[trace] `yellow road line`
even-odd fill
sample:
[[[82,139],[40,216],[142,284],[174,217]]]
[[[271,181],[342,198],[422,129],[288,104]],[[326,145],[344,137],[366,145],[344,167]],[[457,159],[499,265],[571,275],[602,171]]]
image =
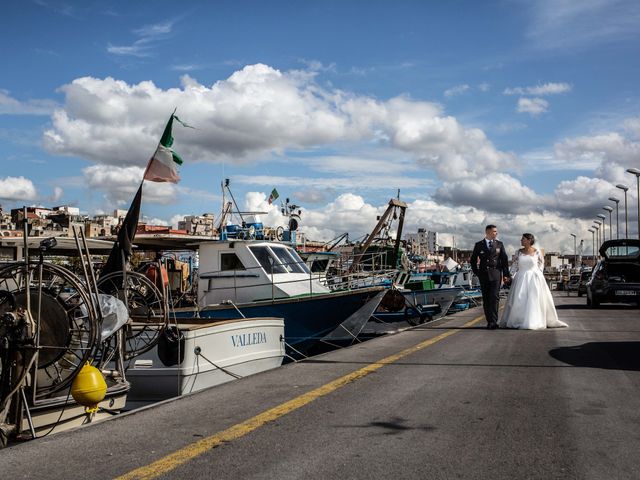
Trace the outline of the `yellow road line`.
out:
[[[227,429],[188,445],[150,464],[131,471],[114,480],[147,480],[155,478],[168,472],[196,457],[222,444],[239,438],[266,424],[302,407],[307,404],[340,388],[372,373],[384,366],[395,362],[410,354],[432,345],[458,332],[460,330],[450,330],[433,338],[406,349],[396,354],[389,356],[308,392]],[[479,316],[463,325],[462,328],[468,328],[485,317]]]

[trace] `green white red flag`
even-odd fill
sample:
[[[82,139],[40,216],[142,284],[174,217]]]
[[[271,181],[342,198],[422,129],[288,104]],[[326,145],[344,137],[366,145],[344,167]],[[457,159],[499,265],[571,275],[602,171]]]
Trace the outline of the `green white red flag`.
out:
[[[278,197],[279,199],[279,195],[276,189],[274,188],[271,193],[268,199],[268,203],[269,205],[273,203]]]
[[[171,148],[173,144],[172,129],[173,120],[175,119],[183,125],[189,127],[185,124],[175,115],[171,115],[156,151],[148,163],[143,179],[154,182],[165,182],[178,183],[180,179],[178,172],[178,166],[182,165],[183,161]]]

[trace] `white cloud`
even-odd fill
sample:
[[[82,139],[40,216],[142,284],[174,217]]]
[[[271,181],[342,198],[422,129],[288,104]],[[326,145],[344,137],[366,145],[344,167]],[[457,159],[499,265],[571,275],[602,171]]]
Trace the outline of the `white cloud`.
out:
[[[107,51],[112,54],[116,55],[140,57],[147,57],[153,55],[154,51],[157,46],[159,41],[163,40],[169,37],[172,31],[173,26],[173,22],[169,21],[161,23],[141,27],[132,32],[139,38],[133,44],[124,46],[117,46],[109,43],[107,47]]]
[[[398,160],[396,152],[395,157],[392,153],[386,158],[373,158],[365,156],[353,156],[341,155],[319,156],[308,160],[309,166],[316,171],[323,172],[328,172],[334,174],[348,174],[360,176],[364,173],[369,174],[383,174],[386,176],[397,174],[398,170],[405,172],[414,172],[420,170],[419,166],[405,158]]]
[[[59,202],[63,195],[64,194],[64,190],[60,187],[56,186],[50,199],[51,202],[55,204],[55,203]]]
[[[609,203],[608,198],[612,196],[619,198],[614,184],[603,179],[580,176],[573,180],[564,181],[559,183],[554,192],[554,208],[560,215],[577,218],[595,218],[596,213],[603,213],[602,206]]]
[[[199,64],[178,64],[170,66],[171,70],[178,71],[186,72],[200,70],[204,68],[204,66]]]
[[[498,226],[499,237],[505,244],[508,255],[512,255],[519,248],[521,235],[526,232],[533,233],[537,240],[537,246],[548,251],[568,251],[569,245],[573,248],[573,241],[570,232],[583,232],[587,235],[588,222],[564,217],[552,212],[533,209],[518,214],[489,212],[478,207],[445,206],[431,200],[417,200],[409,204],[405,224],[404,233],[416,232],[419,227],[438,232],[442,244],[451,246],[453,237],[458,248],[471,249],[475,242],[483,238],[485,225],[492,223]]]
[[[466,129],[453,117],[436,116],[435,105],[411,102],[401,97],[388,101],[391,121],[388,127],[392,145],[401,150],[413,153],[417,158],[418,162],[433,169],[440,177],[447,180],[463,177],[471,177],[488,172],[515,168],[518,162],[514,154],[497,150],[487,138],[482,130],[473,128]]]
[[[618,42],[638,37],[640,20],[640,3],[634,0],[585,0],[576,2],[571,0],[538,0],[525,3],[530,11],[530,24],[525,33],[533,48],[543,50],[563,51],[587,48],[594,45],[612,42]]]
[[[387,190],[391,188],[415,188],[427,185],[432,182],[416,176],[394,175],[385,175],[382,183],[380,174],[362,174],[357,177],[357,181],[352,177],[309,177],[287,176],[249,175],[238,175],[234,176],[234,182],[246,185],[268,185],[296,187],[300,188],[305,187],[324,189],[330,188],[335,189],[339,188],[344,189],[383,189]]]
[[[500,134],[506,134],[523,130],[527,128],[527,124],[520,122],[501,122],[491,129],[491,130]]]
[[[116,167],[104,165],[93,165],[82,170],[88,188],[92,191],[103,192],[105,201],[117,208],[126,208],[131,202],[140,184],[145,169],[137,167]],[[145,182],[143,189],[143,203],[169,204],[175,202],[177,189],[174,184],[166,183]]]
[[[443,115],[438,104],[398,97],[383,101],[338,90],[329,90],[316,84],[313,71],[282,72],[265,65],[259,64],[247,66],[208,88],[185,74],[181,88],[160,89],[148,80],[134,85],[111,78],[99,79],[84,76],[61,88],[66,98],[64,109],[56,110],[52,117],[53,127],[44,133],[44,147],[51,152],[119,166],[144,165],[154,149],[170,112],[166,105],[179,106],[178,114],[196,130],[174,126],[175,149],[186,161],[247,162],[268,155],[340,144],[343,151],[350,145],[366,142],[375,142],[407,153],[422,165],[432,168],[445,179],[478,172],[510,169],[517,163],[514,154],[498,151],[481,130],[464,128],[454,117]]]
[[[18,177],[7,176],[9,177],[0,178],[0,199],[16,201],[31,201],[36,200],[38,196],[36,189],[31,180],[22,176]]]
[[[517,111],[520,113],[528,113],[534,116],[536,116],[547,111],[549,105],[547,101],[541,98],[520,98],[518,101]]]
[[[554,95],[572,91],[572,86],[567,83],[554,83],[552,82],[534,86],[522,87],[514,87],[506,88],[503,92],[504,95],[535,95],[535,98],[519,98],[516,110],[520,113],[528,113],[533,116],[536,116],[547,111],[550,103],[544,99],[539,97],[543,96]]]
[[[45,99],[31,99],[24,102],[18,100],[10,96],[10,91],[0,89],[0,115],[4,114],[17,115],[49,115],[57,108],[57,104],[53,101]]]
[[[504,241],[509,255],[513,254],[520,246],[519,241],[523,232],[531,232],[536,236],[538,246],[548,251],[561,251],[566,252],[573,248],[573,240],[569,233],[577,232],[587,241],[589,221],[570,218],[548,211],[538,211],[534,208],[517,214],[489,212],[481,207],[447,206],[433,200],[420,199],[409,203],[402,234],[415,233],[419,227],[438,232],[442,244],[451,246],[454,236],[457,247],[471,249],[474,243],[483,237],[485,224],[492,223],[498,225],[500,238]],[[345,232],[349,233],[350,240],[356,240],[371,232],[376,223],[376,217],[384,212],[386,205],[377,206],[366,203],[361,196],[350,194],[343,194],[330,203],[313,210],[307,209],[303,211],[301,229],[309,240],[328,241]],[[392,229],[393,236],[398,223],[394,223]]]
[[[324,189],[312,187],[310,188],[306,188],[302,190],[297,190],[293,191],[292,196],[294,198],[305,205],[312,204],[317,204],[328,201],[331,198],[335,198],[337,195],[335,188],[326,188]]]
[[[599,177],[610,180],[619,180],[623,170],[630,167],[640,167],[640,142],[630,140],[615,131],[603,134],[570,138],[558,143],[554,146],[556,158],[575,164],[592,165],[598,165],[595,172]]]
[[[633,138],[640,139],[640,117],[633,117],[635,118],[630,118],[624,121],[623,127],[626,129]]]
[[[177,229],[178,227],[178,222],[183,221],[186,216],[187,216],[191,214],[176,214],[178,215],[173,215],[168,222],[168,223],[172,228]],[[217,220],[214,217],[214,221]]]
[[[469,91],[471,87],[467,84],[461,84],[463,85],[458,85],[450,88],[444,91],[444,96],[449,98],[450,97],[461,95]]]
[[[503,93],[506,95],[531,95],[540,96],[551,95],[569,92],[572,90],[572,86],[567,83],[547,83],[541,85],[526,87],[520,87],[506,88]]]
[[[529,188],[523,185],[516,179],[506,174],[498,174],[489,176],[465,179],[451,182],[445,182],[436,192],[434,198],[437,202],[455,206],[471,206],[484,211],[503,214],[526,213],[539,210],[543,202],[542,198]]]
[[[310,239],[329,240],[345,232],[349,232],[350,238],[354,240],[372,231],[377,222],[376,217],[383,213],[385,207],[376,207],[366,203],[361,196],[347,193],[341,195],[321,209],[315,210],[305,210],[302,219],[303,228]]]
[[[140,220],[140,221],[145,223],[149,225],[160,226],[171,226],[166,220],[154,217],[150,217],[142,216]]]
[[[173,22],[168,21],[155,24],[147,25],[134,30],[133,33],[149,42],[149,41],[165,37],[166,35],[171,33],[173,25]]]

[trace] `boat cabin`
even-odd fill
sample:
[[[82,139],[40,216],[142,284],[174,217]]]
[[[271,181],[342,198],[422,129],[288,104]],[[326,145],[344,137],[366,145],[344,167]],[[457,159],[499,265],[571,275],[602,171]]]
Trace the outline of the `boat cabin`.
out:
[[[199,264],[198,303],[202,306],[230,301],[238,303],[294,297],[304,295],[328,293],[329,289],[318,282],[294,248],[286,244],[266,241],[238,241],[228,241],[210,242],[199,245]]]

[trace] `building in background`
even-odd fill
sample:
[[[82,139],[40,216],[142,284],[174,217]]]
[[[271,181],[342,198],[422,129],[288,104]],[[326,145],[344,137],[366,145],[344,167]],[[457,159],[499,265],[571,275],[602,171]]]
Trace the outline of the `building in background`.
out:
[[[178,230],[184,230],[190,235],[209,236],[213,236],[215,232],[214,219],[214,214],[210,213],[205,213],[202,215],[189,215],[184,217],[184,219],[178,222]]]
[[[407,234],[406,237],[407,245],[410,253],[426,257],[431,254],[435,254],[438,249],[438,236],[437,232],[428,231],[424,228],[419,228],[417,233]]]

